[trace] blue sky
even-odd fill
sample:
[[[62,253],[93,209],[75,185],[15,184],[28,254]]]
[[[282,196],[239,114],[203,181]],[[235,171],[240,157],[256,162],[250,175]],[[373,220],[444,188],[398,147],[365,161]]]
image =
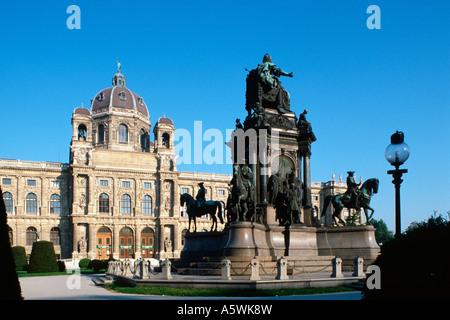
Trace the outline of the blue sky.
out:
[[[194,121],[202,121],[203,131],[213,127],[222,131],[233,128],[236,118],[245,119],[245,69],[255,68],[266,52],[271,54],[274,62],[287,72],[294,72],[294,78],[281,78],[283,85],[290,93],[292,110],[299,114],[307,107],[309,120],[318,139],[312,146],[311,171],[313,181],[329,181],[333,173],[346,177],[346,171],[354,170],[356,178],[380,178],[380,190],[372,199],[376,219],[383,219],[394,231],[394,187],[386,171],[392,169],[383,156],[391,135],[397,130],[403,131],[412,154],[404,166],[409,170],[402,185],[402,229],[411,222],[424,220],[436,210],[443,215],[450,210],[449,183],[449,83],[449,29],[450,3],[446,1],[255,1],[251,0],[195,1],[53,1],[3,1],[0,7],[0,83],[2,90],[0,140],[0,158],[68,162],[72,111],[82,104],[87,108],[97,92],[109,86],[116,69],[116,57],[120,59],[128,87],[145,98],[153,124],[164,114],[174,120],[176,127],[193,131]],[[81,30],[68,30],[66,8],[73,3],[81,8]],[[203,165],[179,165],[180,170],[208,172],[231,173],[231,165]],[[381,8],[381,30],[369,30],[366,25],[368,6],[374,4]]]

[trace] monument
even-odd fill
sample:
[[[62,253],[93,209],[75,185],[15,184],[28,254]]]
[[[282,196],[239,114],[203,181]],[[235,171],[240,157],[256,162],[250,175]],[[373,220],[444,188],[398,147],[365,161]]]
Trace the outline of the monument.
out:
[[[297,117],[291,109],[289,92],[281,85],[280,76],[293,77],[293,73],[288,73],[279,68],[273,63],[270,54],[265,54],[262,63],[248,73],[246,81],[246,96],[245,107],[247,115],[243,123],[236,118],[236,128],[226,146],[230,147],[233,163],[233,177],[229,184],[231,192],[226,205],[227,226],[222,232],[188,233],[185,238],[185,247],[181,253],[180,266],[185,262],[192,267],[195,260],[198,266],[205,266],[204,262],[217,262],[226,257],[231,261],[245,265],[257,257],[262,264],[276,264],[277,259],[284,256],[296,267],[313,266],[311,271],[318,271],[331,264],[331,260],[337,256],[352,267],[354,258],[358,256],[364,259],[365,263],[369,264],[378,256],[379,248],[375,240],[374,228],[370,226],[342,226],[329,228],[321,226],[312,205],[310,165],[312,143],[317,141],[311,123],[305,118],[309,110],[305,110]],[[378,187],[378,179],[373,179],[377,187],[368,184],[364,189],[358,189],[359,185],[352,185],[348,192],[337,199],[325,199],[334,205],[336,217],[340,218],[339,203],[344,207],[358,209],[362,208],[373,211],[368,205],[372,192],[376,194]]]

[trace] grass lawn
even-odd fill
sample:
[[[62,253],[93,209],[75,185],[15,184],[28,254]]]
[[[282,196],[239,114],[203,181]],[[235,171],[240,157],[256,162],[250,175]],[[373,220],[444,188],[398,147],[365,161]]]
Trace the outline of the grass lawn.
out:
[[[344,292],[355,291],[354,289],[346,287],[336,287],[314,288],[290,289],[268,290],[260,290],[224,289],[213,289],[191,288],[150,287],[144,287],[146,286],[138,287],[139,286],[133,287],[122,285],[115,283],[105,285],[105,288],[111,291],[120,293],[135,294],[152,295],[181,296],[185,297],[202,296],[209,297],[213,296],[220,297],[256,297],[279,296],[313,294]]]

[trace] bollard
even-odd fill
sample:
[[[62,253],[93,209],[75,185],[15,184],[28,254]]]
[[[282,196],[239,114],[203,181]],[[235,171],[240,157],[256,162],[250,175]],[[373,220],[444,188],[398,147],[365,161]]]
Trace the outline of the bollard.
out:
[[[221,261],[222,273],[221,280],[231,280],[231,264],[230,259],[229,261],[226,257]]]
[[[148,270],[149,262],[147,260],[143,260],[142,263],[142,279],[146,279],[149,278],[149,274]]]
[[[166,280],[170,280],[172,279],[171,272],[171,262],[167,257],[166,259],[162,261],[162,279]]]
[[[139,260],[136,260],[134,265],[135,271],[134,278],[139,279],[143,279],[144,270],[143,267],[143,261],[141,257]]]
[[[336,258],[332,259],[332,271],[331,277],[336,278],[338,278],[343,277],[342,270],[342,259],[335,257]]]
[[[354,260],[354,271],[352,275],[353,276],[357,277],[361,277],[364,276],[363,268],[364,262],[363,258],[359,257],[356,257]]]
[[[287,274],[287,260],[283,257],[277,260],[277,273],[276,280],[288,280],[289,278]]]
[[[257,258],[255,257],[251,260],[250,265],[251,263],[251,273],[250,280],[260,280],[259,271],[259,262]]]

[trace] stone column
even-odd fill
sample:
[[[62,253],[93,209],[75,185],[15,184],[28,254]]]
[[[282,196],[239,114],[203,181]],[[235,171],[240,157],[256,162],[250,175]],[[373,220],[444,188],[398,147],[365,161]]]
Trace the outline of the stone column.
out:
[[[72,258],[78,258],[78,250],[79,232],[79,228],[77,223],[74,223],[73,226],[73,249]]]
[[[88,232],[89,236],[88,243],[88,258],[93,259],[94,259],[97,257],[96,250],[96,236],[97,226],[94,224],[89,224],[88,227]]]
[[[116,225],[113,228],[113,237],[112,241],[113,257],[115,259],[119,259],[119,236],[120,226]]]
[[[137,225],[136,224],[135,233],[135,258],[138,259],[141,255],[141,230],[142,230],[141,226]]]

